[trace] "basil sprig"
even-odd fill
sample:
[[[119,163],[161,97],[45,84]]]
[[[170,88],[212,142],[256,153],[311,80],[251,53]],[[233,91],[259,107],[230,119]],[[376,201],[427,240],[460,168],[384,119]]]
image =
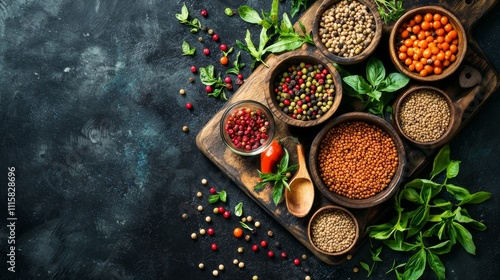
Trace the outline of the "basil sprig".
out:
[[[195,54],[196,48],[191,47],[186,41],[183,41],[182,44],[182,51],[184,56],[193,56]]]
[[[371,57],[366,66],[366,81],[361,75],[348,75],[343,77],[343,81],[350,87],[345,87],[347,95],[359,99],[363,104],[363,110],[367,110],[373,114],[379,115],[383,116],[385,112],[392,112],[392,107],[388,104],[393,97],[392,93],[402,88],[407,85],[409,81],[408,77],[398,72],[392,73],[386,76],[386,71],[382,62],[375,57]],[[345,71],[341,70],[341,73],[346,73]],[[340,68],[338,64],[336,68]]]
[[[397,214],[390,222],[378,225],[373,225],[367,228],[367,233],[371,239],[382,241],[386,246],[395,251],[407,252],[416,251],[406,263],[398,264],[394,263],[390,271],[396,273],[397,279],[417,279],[422,276],[426,268],[430,267],[439,279],[445,279],[445,268],[439,256],[450,252],[451,248],[458,243],[470,254],[475,255],[476,249],[472,235],[468,228],[480,231],[486,230],[486,225],[472,218],[464,206],[470,204],[479,204],[491,198],[491,192],[479,191],[471,194],[466,188],[449,183],[448,180],[455,178],[458,174],[460,161],[451,160],[449,146],[445,145],[438,153],[434,160],[430,179],[414,179],[403,186],[395,195],[393,199],[395,209]],[[444,176],[443,183],[438,183],[433,180],[439,175]],[[369,266],[362,265],[370,274]]]
[[[202,66],[200,69],[200,79],[203,84],[213,86],[213,92],[209,93],[208,96],[214,97],[223,100],[227,100],[227,96],[225,92],[226,86],[221,77],[220,74],[216,77],[215,74],[215,69],[213,65],[207,65],[209,66],[203,68]]]
[[[227,194],[225,190],[223,190],[214,194],[210,195],[208,199],[209,203],[213,204],[218,202],[219,200],[223,202],[226,202],[227,200]]]
[[[181,9],[181,13],[180,14],[176,14],[175,16],[181,24],[183,24],[192,27],[190,31],[191,33],[195,33],[199,31],[198,30],[202,28],[202,26],[200,22],[197,18],[192,17],[189,13],[188,9],[185,3],[184,3]]]
[[[282,157],[280,162],[277,166],[277,173],[262,173],[259,169],[258,171],[259,177],[263,180],[254,187],[255,190],[259,190],[265,187],[268,182],[273,183],[273,191],[272,196],[274,204],[278,205],[281,200],[283,192],[283,188],[286,187],[289,191],[290,189],[288,182],[287,183],[288,178],[286,174],[297,169],[298,165],[296,164],[288,166],[289,162],[289,154],[286,148],[284,148],[284,156]]]

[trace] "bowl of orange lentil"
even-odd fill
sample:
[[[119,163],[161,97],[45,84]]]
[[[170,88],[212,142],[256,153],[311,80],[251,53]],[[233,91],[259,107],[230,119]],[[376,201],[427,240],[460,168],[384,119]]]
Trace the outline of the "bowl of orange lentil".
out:
[[[397,20],[391,31],[389,40],[390,56],[393,63],[399,71],[413,79],[425,82],[441,80],[453,74],[459,67],[464,58],[467,51],[467,42],[466,33],[461,23],[456,16],[449,11],[439,6],[423,6],[409,10]]]
[[[323,195],[335,204],[350,208],[368,208],[382,203],[389,199],[397,190],[404,177],[404,173],[406,162],[406,156],[403,144],[397,132],[388,122],[380,117],[365,112],[350,112],[339,116],[327,123],[316,136],[312,142],[309,157],[309,164],[312,178],[317,188],[321,191]]]

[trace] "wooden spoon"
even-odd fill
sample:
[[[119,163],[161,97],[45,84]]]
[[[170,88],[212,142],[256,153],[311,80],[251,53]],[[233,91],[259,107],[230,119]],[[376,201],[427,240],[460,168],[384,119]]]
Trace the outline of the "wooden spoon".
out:
[[[289,184],[290,190],[285,189],[285,195],[286,205],[289,213],[297,217],[301,218],[307,215],[311,209],[313,204],[314,198],[314,187],[306,166],[306,163],[304,153],[304,149],[302,145],[298,143],[297,147],[298,163],[298,169],[295,175]]]

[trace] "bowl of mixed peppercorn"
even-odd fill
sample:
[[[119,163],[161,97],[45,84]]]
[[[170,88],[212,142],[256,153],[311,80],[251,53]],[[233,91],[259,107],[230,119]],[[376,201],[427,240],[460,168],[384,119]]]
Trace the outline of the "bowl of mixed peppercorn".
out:
[[[337,63],[347,65],[358,63],[369,57],[375,50],[382,36],[382,21],[376,6],[373,1],[359,0],[352,1],[342,0],[325,0],[317,10],[313,24],[312,30],[314,43],[321,52],[330,59]]]
[[[351,208],[368,208],[379,204],[390,198],[396,191],[403,179],[406,160],[405,150],[402,141],[395,129],[385,120],[369,113],[357,112],[351,112],[339,116],[328,122],[316,136],[312,142],[309,157],[309,164],[312,178],[316,185],[323,195],[336,204]]]
[[[439,6],[423,6],[409,10],[397,20],[390,34],[389,42],[390,56],[393,63],[399,71],[413,79],[425,82],[441,80],[453,74],[459,67],[464,58],[467,51],[467,42],[466,33],[459,19],[449,11]]]
[[[237,154],[245,156],[250,156],[259,154],[267,148],[272,142],[275,132],[275,122],[272,114],[266,106],[261,103],[251,100],[241,100],[230,105],[224,112],[220,124],[220,131],[221,137],[225,145],[232,151]]]
[[[324,122],[334,114],[339,106],[342,98],[342,82],[339,74],[332,64],[315,54],[305,51],[300,50],[293,51],[280,55],[280,62],[270,67],[270,75],[267,81],[269,85],[269,89],[266,93],[266,100],[273,114],[280,120],[289,125],[300,127],[308,127],[317,125]]]

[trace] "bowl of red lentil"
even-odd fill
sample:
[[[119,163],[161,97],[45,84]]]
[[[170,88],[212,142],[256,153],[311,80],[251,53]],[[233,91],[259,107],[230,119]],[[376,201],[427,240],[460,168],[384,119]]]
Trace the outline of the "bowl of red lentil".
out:
[[[317,187],[326,198],[338,205],[350,208],[368,208],[382,203],[390,198],[397,190],[404,177],[404,170],[406,163],[406,153],[401,139],[395,129],[385,120],[372,114],[361,112],[351,112],[339,116],[327,123],[316,136],[311,145],[309,160],[311,175]]]
[[[221,137],[225,145],[232,151],[237,154],[245,156],[250,156],[259,154],[267,148],[271,143],[275,133],[275,124],[273,116],[269,109],[261,103],[251,100],[241,100],[230,105],[224,112],[220,122],[220,131]]]
[[[317,48],[327,57],[337,63],[347,65],[358,63],[364,60],[371,55],[376,48],[381,39],[383,24],[376,6],[373,1],[361,0],[350,1],[344,0],[325,0],[320,6],[316,12],[315,18],[312,29],[313,36],[313,40]]]
[[[359,238],[359,226],[357,220],[353,214],[343,207],[332,205],[328,205],[317,210],[313,215],[309,221],[308,228],[308,237],[310,242],[315,249],[324,254],[336,256],[348,253],[355,245]]]
[[[266,100],[272,113],[280,120],[289,125],[300,127],[308,127],[317,125],[324,122],[334,114],[339,106],[342,98],[342,83],[340,75],[332,64],[320,56],[306,51],[299,50],[293,51],[280,55],[280,62],[272,66],[271,65],[269,78],[267,81],[269,88],[266,93]]]
[[[409,10],[397,20],[390,34],[389,42],[390,56],[393,63],[399,71],[413,79],[424,82],[441,80],[453,74],[459,67],[464,58],[467,51],[467,42],[466,33],[460,21],[453,13],[439,6],[423,6]]]
[[[393,110],[393,123],[398,133],[413,144],[430,148],[436,148],[446,143],[451,137],[451,132],[455,122],[455,107],[450,97],[443,91],[437,87],[416,85],[410,88],[403,93],[394,101]]]

